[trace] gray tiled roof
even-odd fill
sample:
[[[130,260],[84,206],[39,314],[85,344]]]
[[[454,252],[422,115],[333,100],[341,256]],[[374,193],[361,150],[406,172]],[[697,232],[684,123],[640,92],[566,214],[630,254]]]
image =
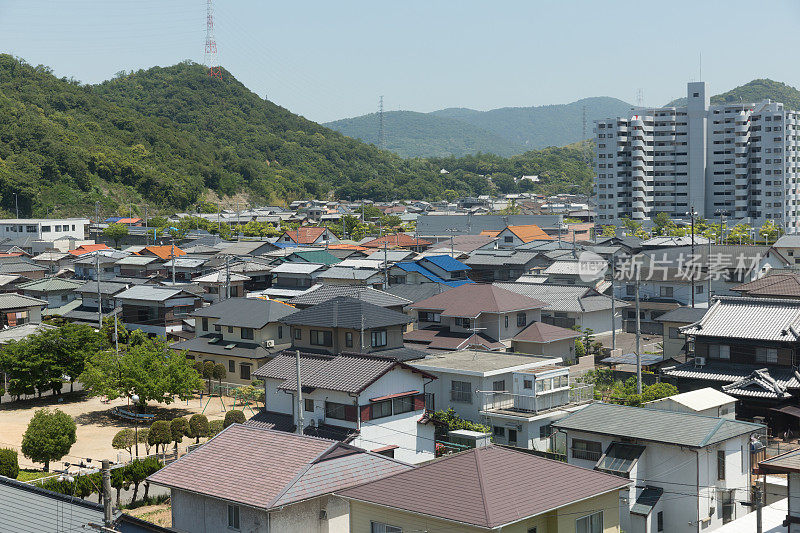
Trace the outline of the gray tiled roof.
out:
[[[554,423],[554,427],[565,430],[571,430],[658,442],[698,448],[765,429],[763,425],[740,421],[681,412],[675,412],[602,403],[593,403]]]
[[[335,266],[320,274],[320,278],[324,279],[363,280],[369,279],[371,277],[382,273],[378,269],[366,268],[354,268]]]
[[[130,288],[116,295],[116,298],[146,301],[165,301],[171,298],[179,296],[195,296],[191,294],[179,289],[162,288],[148,285],[139,285]]]
[[[422,283],[420,284],[410,284],[392,285],[385,289],[384,292],[409,300],[412,302],[420,301],[454,288],[442,283]]]
[[[128,288],[128,284],[109,281],[100,281],[100,288],[101,294],[108,295],[114,295]],[[98,290],[96,281],[88,281],[74,290],[76,292],[84,294],[97,295]]]
[[[288,347],[288,343],[269,351],[257,343],[236,341],[220,339],[218,335],[205,335],[174,343],[171,347],[177,350],[185,350],[212,354],[217,355],[238,357],[252,359],[262,359],[267,357],[271,354]]]
[[[283,318],[296,312],[295,308],[280,302],[258,298],[231,298],[206,307],[198,309],[191,314],[196,317],[209,317],[218,319],[217,324],[223,326],[247,327],[259,329],[270,323],[278,321]]]
[[[600,294],[588,287],[580,286],[542,283],[504,282],[496,282],[492,285],[547,303],[546,310],[565,312],[590,312],[611,309],[611,297]],[[630,304],[617,299],[616,303],[617,307],[626,307]]]
[[[700,320],[708,310],[707,308],[678,307],[654,319],[659,322],[672,322],[690,324]]]
[[[739,338],[765,341],[794,342],[800,339],[800,300],[736,297],[719,297],[697,324],[684,327],[681,331],[690,335]]]
[[[340,296],[331,299],[309,308],[292,314],[282,319],[281,322],[290,325],[354,329],[373,329],[410,323],[413,319],[407,315],[350,297]]]
[[[292,299],[288,303],[297,306],[309,306],[318,304],[338,296],[349,296],[382,307],[404,306],[413,303],[409,300],[389,293],[365,286],[353,286],[323,285],[323,286]]]
[[[0,295],[0,309],[11,309],[27,307],[41,307],[47,305],[47,301],[14,293],[4,293]]]

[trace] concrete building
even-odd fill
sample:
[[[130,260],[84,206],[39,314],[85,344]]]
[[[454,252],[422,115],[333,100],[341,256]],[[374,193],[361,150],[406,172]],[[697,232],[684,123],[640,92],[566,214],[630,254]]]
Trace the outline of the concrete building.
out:
[[[799,222],[795,180],[798,176],[797,153],[798,115],[781,104],[767,100],[757,103],[728,103],[711,105],[704,81],[688,83],[686,106],[633,110],[630,116],[605,119],[596,123],[597,156],[595,162],[596,179],[597,221],[601,224],[617,223],[623,216],[642,221],[662,212],[677,218],[684,218],[693,207],[701,218],[716,218],[719,214],[736,219],[750,218],[756,225],[768,220],[786,228],[788,233],[796,233]]]
[[[23,237],[32,237],[36,240],[53,241],[67,237],[81,240],[85,238],[90,220],[82,218],[68,218],[64,219],[8,219],[0,220],[0,237],[16,239]]]

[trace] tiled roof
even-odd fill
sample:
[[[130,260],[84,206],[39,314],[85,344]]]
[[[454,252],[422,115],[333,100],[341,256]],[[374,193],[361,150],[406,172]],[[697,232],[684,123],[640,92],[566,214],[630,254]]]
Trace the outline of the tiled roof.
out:
[[[533,252],[510,250],[481,250],[479,249],[471,253],[469,257],[464,262],[471,266],[505,266],[516,265],[523,266],[533,261],[540,254],[537,252]]]
[[[800,449],[796,449],[765,460],[759,463],[759,469],[771,473],[795,473],[800,472]]]
[[[629,484],[629,480],[510,449],[491,445],[447,456],[407,471],[398,473],[380,480],[337,492],[342,497],[447,520],[480,528],[493,529],[589,498],[624,488]],[[509,483],[509,479],[548,480],[540,483]]]
[[[289,315],[280,321],[286,324],[291,325],[354,329],[372,329],[406,324],[412,322],[412,318],[400,312],[377,306],[355,298],[344,296],[338,296],[311,307]]]
[[[74,256],[80,256],[94,251],[101,250],[108,250],[110,249],[107,245],[100,243],[96,244],[88,244],[82,245],[75,249],[69,251],[70,254]]]
[[[736,286],[731,288],[731,290],[747,296],[756,296],[800,298],[800,273],[774,273],[753,281]]]
[[[300,244],[314,244],[325,232],[325,228],[321,227],[301,227],[296,230],[290,230],[285,232],[284,235],[290,237],[293,242]]]
[[[20,284],[17,287],[24,290],[46,292],[50,291],[73,290],[78,287],[82,286],[84,282],[80,280],[69,279],[53,277],[43,278],[44,279],[35,280]]]
[[[469,253],[492,242],[496,238],[488,235],[454,235],[453,240],[452,247],[455,252]],[[435,245],[429,250],[449,253],[451,247],[449,238],[448,240]]]
[[[47,305],[47,301],[14,293],[2,293],[0,296],[0,309],[13,309],[27,307],[41,307]]]
[[[259,329],[272,322],[276,322],[283,318],[296,312],[294,308],[284,303],[260,298],[232,298],[195,310],[191,315],[197,317],[210,317],[219,319],[216,324],[228,326],[245,327]]]
[[[730,384],[745,379],[757,370],[763,368],[763,365],[752,365],[732,363],[724,361],[707,360],[705,364],[701,366],[696,365],[693,359],[680,365],[664,369],[663,373],[668,376],[688,379]],[[768,369],[769,376],[778,384],[783,387],[794,389],[800,388],[800,382],[795,374],[794,369],[790,367],[773,367]]]
[[[421,261],[427,261],[440,268],[448,272],[453,272],[470,270],[469,266],[448,255],[435,255],[431,256],[427,256]]]
[[[146,301],[164,301],[182,294],[185,296],[195,296],[180,289],[174,289],[164,288],[147,285],[140,285],[131,287],[115,296],[119,299],[126,299]]]
[[[385,245],[390,248],[393,247],[405,248],[421,246],[428,246],[432,243],[424,239],[414,237],[404,233],[395,233],[397,234],[383,236],[360,244],[365,247],[370,248],[379,248]]]
[[[538,226],[534,224],[527,225],[509,226],[506,228],[510,231],[525,243],[536,240],[552,240],[553,238],[545,232]]]
[[[384,289],[384,292],[409,300],[413,302],[422,300],[449,290],[454,287],[440,283],[423,283],[412,285],[408,284],[402,285],[392,285]]]
[[[124,257],[118,260],[115,264],[122,266],[145,266],[154,262],[159,258],[150,256],[130,255],[131,256]]]
[[[454,351],[481,346],[485,349],[494,351],[499,350],[505,350],[506,346],[502,343],[482,333],[475,334],[464,332],[454,332],[447,328],[433,328],[417,329],[404,333],[404,341],[410,343],[426,344],[428,349],[447,350]]]
[[[158,246],[154,245],[145,247],[140,254],[148,252],[165,261],[171,259],[173,256],[173,245],[164,245]],[[184,255],[187,253],[176,246],[174,248],[174,257],[179,257]]]
[[[337,442],[248,425],[234,424],[191,453],[187,454],[149,477],[150,482],[267,510],[329,493],[410,469],[409,465]],[[224,465],[224,468],[209,468],[209,465]]]
[[[292,299],[288,303],[295,306],[303,307],[315,305],[331,299],[338,296],[349,296],[382,307],[392,307],[408,305],[411,301],[401,297],[369,287],[363,286],[333,285],[323,285],[323,286]]]
[[[228,273],[224,270],[220,270],[192,279],[193,282],[204,283],[226,283],[228,279],[232,282],[247,281],[251,279],[250,277],[240,273],[232,272]]]
[[[683,332],[690,335],[740,338],[767,341],[794,342],[800,339],[800,301],[794,300],[763,298],[718,297],[716,301],[698,323],[680,329]]]
[[[518,282],[496,282],[492,285],[547,303],[546,310],[564,312],[590,312],[611,309],[612,303],[610,297],[599,293],[590,287],[571,285],[562,285],[545,283]],[[627,307],[630,303],[620,300],[616,300],[616,308]]]
[[[196,337],[172,344],[170,347],[176,350],[182,350],[251,359],[262,359],[269,356],[270,352],[259,344],[250,342],[234,341],[222,339],[217,335],[210,334]],[[285,344],[281,348],[287,348],[289,344]]]
[[[655,320],[659,322],[672,322],[690,324],[700,320],[708,310],[708,308],[680,307],[658,316]]]
[[[543,343],[548,343],[568,339],[572,339],[580,337],[581,333],[574,330],[564,328],[542,322],[534,322],[512,338],[516,341]]]
[[[503,313],[541,308],[546,307],[546,303],[488,284],[470,284],[460,286],[443,293],[412,304],[411,309],[423,309],[440,310],[442,315],[473,318],[483,313]]]
[[[370,268],[357,268],[338,266],[333,266],[319,275],[320,279],[358,280],[363,281],[377,275],[381,275],[381,270]]]
[[[313,263],[332,265],[340,262],[340,259],[324,250],[314,250],[310,251],[298,251],[291,254],[291,256],[306,262]]]
[[[695,448],[699,448],[740,436],[763,430],[763,425],[734,420],[687,413],[601,403],[593,403],[554,423],[554,427],[565,430],[571,430],[672,444]]]

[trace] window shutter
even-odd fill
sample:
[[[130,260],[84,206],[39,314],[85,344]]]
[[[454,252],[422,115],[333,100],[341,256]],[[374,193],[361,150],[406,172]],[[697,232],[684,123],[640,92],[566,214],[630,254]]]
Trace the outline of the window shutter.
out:
[[[424,410],[425,408],[425,398],[424,394],[419,394],[414,396],[414,410]]]
[[[358,406],[354,405],[347,405],[345,408],[345,421],[357,422]]]
[[[361,415],[361,421],[369,421],[370,419],[371,409],[371,405],[364,405],[360,407]]]

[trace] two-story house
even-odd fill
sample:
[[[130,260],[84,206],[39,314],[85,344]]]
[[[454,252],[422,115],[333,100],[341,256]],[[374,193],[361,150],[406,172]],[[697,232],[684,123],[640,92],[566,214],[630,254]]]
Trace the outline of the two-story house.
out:
[[[469,276],[473,281],[480,282],[507,281],[515,281],[523,275],[527,273],[537,264],[540,253],[528,251],[500,249],[479,249],[472,252],[464,262],[470,267]]]
[[[251,279],[247,276],[242,274],[221,270],[194,278],[192,281],[200,286],[203,290],[203,300],[210,303],[219,302],[229,297],[234,298],[242,297],[246,296],[245,283]]]
[[[281,350],[289,346],[289,328],[278,321],[295,312],[295,309],[281,302],[256,298],[232,298],[209,306],[197,309],[191,315],[195,321],[195,337],[172,344],[173,349],[186,352],[188,357],[202,361],[210,361],[225,365],[227,372],[226,381],[231,383],[250,385],[252,372]]]
[[[541,320],[541,308],[545,307],[546,303],[488,284],[466,284],[414,303],[409,308],[416,313],[418,328],[405,334],[405,341],[426,345],[428,349],[457,350],[480,346],[489,350],[505,350],[511,339],[532,323]]]
[[[18,289],[25,295],[45,300],[48,302],[47,309],[52,310],[57,309],[62,307],[77,299],[79,295],[74,291],[85,283],[81,280],[67,279],[55,277],[49,277],[39,280],[35,280],[24,283],[18,285]]]
[[[373,354],[341,354],[336,356],[285,351],[258,369],[253,375],[265,382],[265,410],[253,417],[248,423],[292,431],[301,425],[308,433],[343,440],[353,445],[411,463],[416,463],[433,459],[435,440],[433,424],[425,414],[425,388],[434,376],[391,358]],[[298,397],[298,358],[302,398]]]
[[[286,262],[274,267],[271,272],[272,279],[271,284],[268,288],[264,290],[264,294],[272,298],[289,299],[302,294],[318,283],[317,279],[321,273],[328,269],[327,265],[314,263]]]
[[[750,511],[751,437],[766,430],[763,425],[691,413],[641,408],[601,403],[592,403],[553,424],[555,429],[566,434],[567,461],[572,464],[613,474],[633,481],[621,519],[622,530],[633,533],[665,532],[684,533],[710,531]]]
[[[293,230],[288,230],[279,238],[278,242],[287,244],[300,245],[321,245],[338,243],[340,239],[331,231],[324,227],[311,227],[306,226]]]
[[[122,310],[122,321],[127,329],[138,329],[150,334],[166,336],[167,332],[182,329],[182,319],[189,317],[193,311],[201,306],[201,299],[192,293],[183,290],[147,285],[138,285],[129,288],[117,294],[115,300]]]
[[[41,323],[42,317],[42,311],[47,305],[47,301],[19,294],[11,293],[2,293],[0,296],[0,328],[12,327],[30,323],[35,324]]]
[[[498,246],[502,248],[514,248],[520,245],[540,240],[545,241],[553,240],[551,236],[534,223],[527,225],[516,225],[508,226],[502,230],[496,235]]]

